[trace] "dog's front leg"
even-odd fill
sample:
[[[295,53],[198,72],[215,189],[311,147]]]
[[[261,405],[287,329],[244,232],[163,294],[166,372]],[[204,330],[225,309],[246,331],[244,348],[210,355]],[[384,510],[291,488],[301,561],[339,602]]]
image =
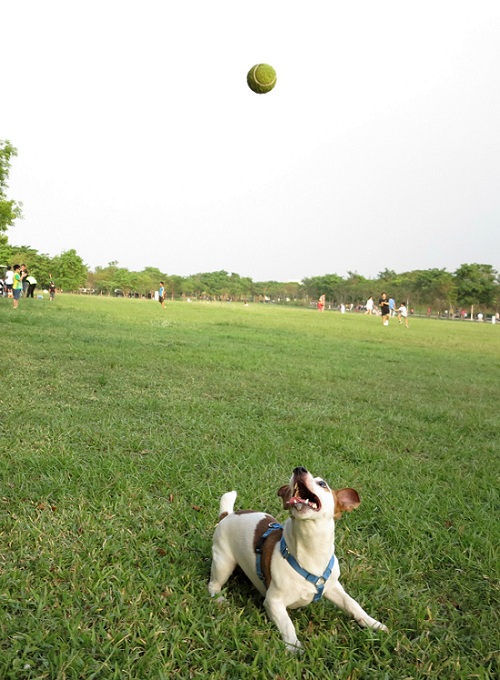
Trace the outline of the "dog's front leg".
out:
[[[359,603],[346,593],[339,581],[335,581],[329,584],[324,592],[324,596],[335,604],[344,611],[349,614],[363,627],[369,627],[375,630],[389,631],[385,625],[368,615],[359,604]]]
[[[291,620],[286,607],[283,602],[279,597],[273,596],[272,587],[268,590],[264,601],[264,605],[271,620],[275,623],[279,630],[285,643],[287,650],[294,652],[301,651],[302,645],[298,639],[296,633],[295,628]]]

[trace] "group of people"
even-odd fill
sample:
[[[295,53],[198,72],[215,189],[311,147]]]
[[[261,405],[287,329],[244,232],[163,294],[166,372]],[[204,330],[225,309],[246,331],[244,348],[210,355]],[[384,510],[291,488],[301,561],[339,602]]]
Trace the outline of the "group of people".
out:
[[[397,310],[394,298],[388,298],[385,292],[383,292],[380,297],[378,303],[378,308],[382,317],[382,321],[383,325],[388,326],[390,317],[398,315],[399,324],[405,323],[406,328],[408,328],[408,311],[405,303],[401,302],[399,307]],[[367,301],[365,307],[365,314],[370,315],[377,313],[375,310],[375,304],[372,296],[370,296]],[[323,312],[325,308],[325,295],[320,295],[317,305],[318,311]],[[341,305],[341,312],[345,311],[344,305]],[[353,307],[351,304],[351,311]]]
[[[399,307],[397,310],[394,298],[388,298],[385,292],[383,292],[380,297],[378,303],[378,307],[380,311],[383,325],[388,326],[390,317],[397,315],[399,324],[405,323],[406,328],[408,328],[408,311],[405,303],[401,302]],[[372,315],[375,309],[374,301],[371,295],[367,301],[365,314]]]
[[[28,270],[25,264],[16,264],[12,266],[7,266],[4,278],[0,279],[0,283],[2,290],[2,296],[8,297],[13,299],[13,308],[17,309],[19,304],[19,300],[22,296],[33,298],[37,283],[36,279]],[[56,289],[54,281],[51,281],[49,287],[49,298],[52,302],[55,296]]]

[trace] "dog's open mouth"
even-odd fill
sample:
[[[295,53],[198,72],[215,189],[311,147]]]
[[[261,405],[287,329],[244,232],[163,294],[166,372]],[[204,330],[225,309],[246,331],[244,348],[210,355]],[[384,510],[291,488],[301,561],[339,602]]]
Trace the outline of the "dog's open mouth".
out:
[[[315,511],[319,511],[321,507],[321,503],[318,497],[309,490],[306,485],[299,481],[295,481],[293,488],[292,496],[286,505],[290,508],[293,507],[299,511],[303,509],[308,508]]]

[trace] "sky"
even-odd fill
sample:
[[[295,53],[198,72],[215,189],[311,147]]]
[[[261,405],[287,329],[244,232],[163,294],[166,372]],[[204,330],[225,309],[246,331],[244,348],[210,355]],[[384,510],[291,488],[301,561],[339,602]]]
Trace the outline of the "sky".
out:
[[[455,271],[462,263],[487,263],[500,271],[500,2],[496,0],[307,0],[73,0],[6,0],[2,3],[0,139],[8,139],[19,150],[10,170],[8,196],[23,203],[24,218],[8,231],[9,243],[30,246],[51,256],[74,248],[91,269],[115,261],[132,271],[157,266],[164,274],[187,275],[221,269],[257,280],[299,281],[310,276],[356,272],[371,279],[386,268],[399,272],[436,267]],[[254,63],[270,63],[278,74],[274,91],[259,96],[248,89],[245,76]]]

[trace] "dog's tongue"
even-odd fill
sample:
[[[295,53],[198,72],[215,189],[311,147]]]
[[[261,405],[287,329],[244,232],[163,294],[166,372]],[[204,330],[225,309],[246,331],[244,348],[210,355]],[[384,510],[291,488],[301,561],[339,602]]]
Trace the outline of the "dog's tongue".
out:
[[[294,496],[288,501],[288,505],[292,505],[303,504],[307,501],[305,501],[299,497]]]

